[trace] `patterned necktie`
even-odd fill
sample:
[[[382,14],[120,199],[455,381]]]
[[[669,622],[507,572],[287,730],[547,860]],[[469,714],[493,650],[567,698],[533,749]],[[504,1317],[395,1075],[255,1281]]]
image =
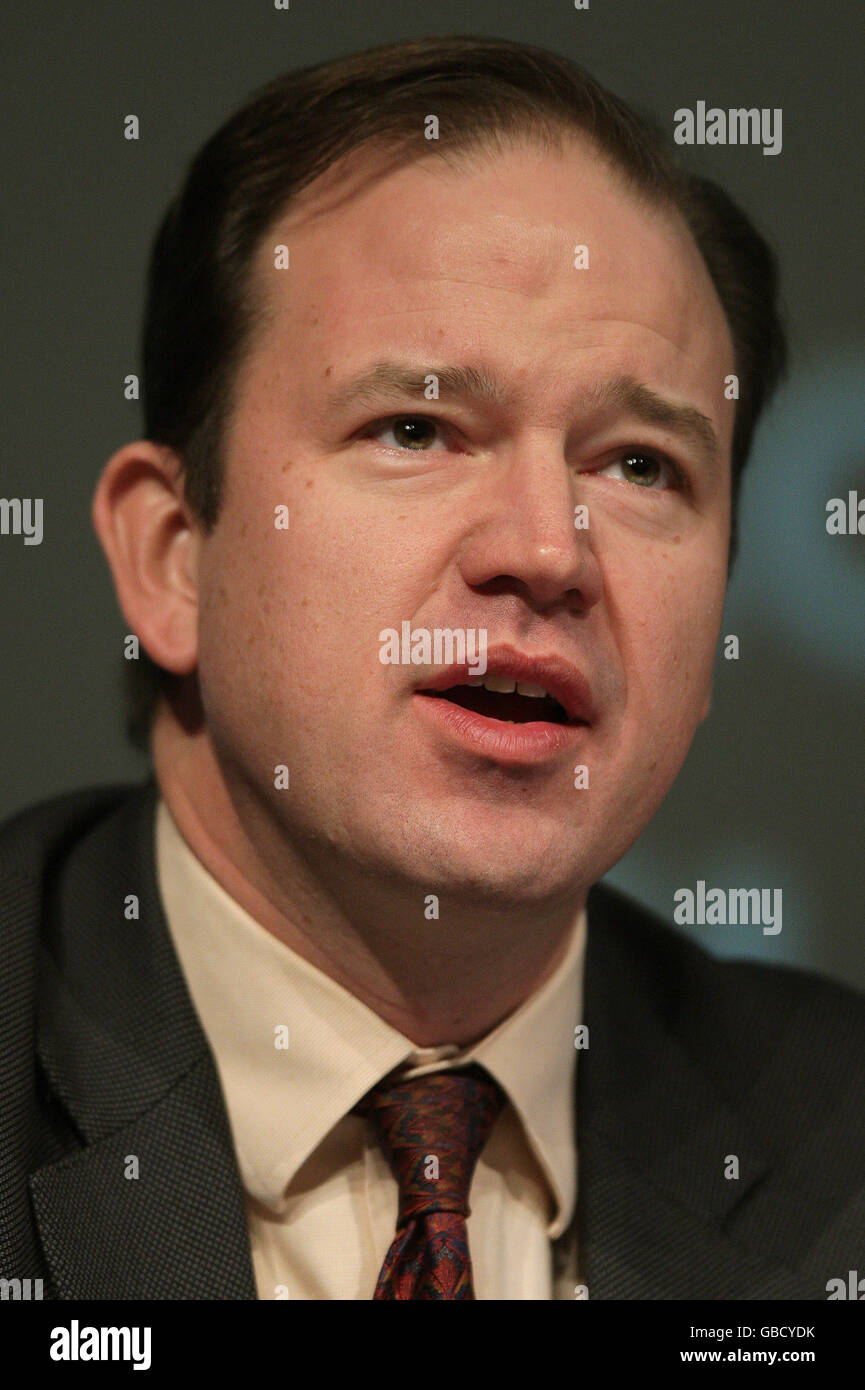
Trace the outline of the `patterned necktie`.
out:
[[[373,1298],[377,1300],[431,1300],[474,1299],[466,1222],[469,1211],[468,1195],[478,1156],[505,1101],[504,1093],[487,1073],[475,1064],[462,1069],[429,1073],[413,1078],[382,1081],[355,1108],[371,1119],[400,1188],[396,1235],[382,1265]]]

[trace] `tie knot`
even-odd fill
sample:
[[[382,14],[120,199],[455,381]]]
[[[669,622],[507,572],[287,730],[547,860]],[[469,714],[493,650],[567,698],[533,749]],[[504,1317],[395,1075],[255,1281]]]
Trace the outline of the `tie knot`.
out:
[[[400,1188],[399,1222],[441,1211],[469,1215],[468,1195],[477,1159],[506,1098],[496,1082],[475,1064],[462,1069],[429,1073],[413,1078],[382,1081],[365,1096],[356,1109],[370,1117]]]

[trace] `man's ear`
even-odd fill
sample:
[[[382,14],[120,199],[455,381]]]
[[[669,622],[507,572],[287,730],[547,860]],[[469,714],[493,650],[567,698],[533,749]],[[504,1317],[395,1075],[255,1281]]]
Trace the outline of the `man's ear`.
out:
[[[111,569],[119,605],[130,626],[151,658],[160,666],[177,675],[187,675],[196,669],[198,601],[197,577],[200,531],[184,499],[181,461],[173,451],[145,440],[123,446],[107,463],[95,491],[91,512],[93,524]]]

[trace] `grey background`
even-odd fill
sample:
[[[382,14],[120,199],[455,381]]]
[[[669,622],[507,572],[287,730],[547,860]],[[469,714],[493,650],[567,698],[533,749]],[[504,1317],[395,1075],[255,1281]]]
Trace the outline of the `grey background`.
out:
[[[707,105],[783,108],[783,151],[773,158],[752,147],[707,147],[691,151],[691,164],[723,182],[771,239],[781,258],[795,370],[761,429],[744,487],[741,555],[731,584],[723,631],[740,636],[740,660],[718,662],[713,710],[669,799],[637,845],[609,877],[671,919],[674,890],[694,886],[783,888],[783,931],[767,937],[758,926],[689,928],[714,951],[810,965],[865,989],[862,919],[863,701],[865,682],[865,537],[825,534],[825,501],[854,487],[865,496],[863,436],[863,46],[859,0],[789,4],[789,0],[731,0],[714,5],[685,0],[592,0],[588,12],[567,3],[439,3],[433,6],[294,0],[286,13],[263,0],[94,0],[71,5],[5,5],[2,23],[4,178],[4,426],[0,496],[44,497],[45,533],[41,547],[0,536],[3,767],[0,816],[69,787],[142,778],[147,764],[124,742],[117,671],[124,627],[89,520],[90,497],[101,466],[117,447],[140,434],[139,406],[123,399],[123,377],[137,369],[144,266],[157,221],[196,147],[253,88],[278,72],[397,38],[438,33],[476,33],[539,43],[576,59],[604,83],[671,129],[676,107]],[[123,116],[140,117],[140,141],[122,139]]]

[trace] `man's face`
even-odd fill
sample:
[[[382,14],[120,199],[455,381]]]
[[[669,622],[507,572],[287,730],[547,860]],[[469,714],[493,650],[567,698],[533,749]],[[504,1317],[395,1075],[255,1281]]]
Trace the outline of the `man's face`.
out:
[[[471,892],[503,904],[564,900],[599,878],[631,846],[668,791],[706,709],[726,582],[733,407],[723,393],[734,355],[724,315],[695,246],[674,217],[644,205],[581,143],[558,157],[526,144],[451,168],[433,159],[386,169],[356,161],[351,181],[322,201],[314,186],[274,227],[260,248],[252,276],[270,311],[241,369],[227,450],[224,508],[200,555],[200,678],[208,726],[230,786],[263,805],[285,836],[336,877],[347,859],[425,891]],[[470,675],[435,664],[383,664],[381,633],[484,629],[489,671],[553,690],[571,715],[548,703],[465,688]],[[356,375],[384,362],[413,366],[421,379],[455,366],[482,370],[501,384],[502,400],[404,390],[376,397],[332,399]],[[623,378],[708,419],[719,441],[714,462],[694,428],[646,418],[638,393],[614,389]],[[274,789],[274,767],[289,767],[290,789]],[[275,268],[278,245],[289,247],[290,269]],[[288,530],[273,524],[278,507],[288,507]]]

